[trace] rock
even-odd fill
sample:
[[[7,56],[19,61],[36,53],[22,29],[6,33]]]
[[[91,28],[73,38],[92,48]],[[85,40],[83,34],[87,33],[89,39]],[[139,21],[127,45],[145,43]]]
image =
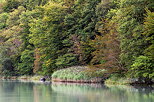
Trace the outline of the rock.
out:
[[[46,77],[45,79],[44,77],[39,80],[45,82],[46,81]]]

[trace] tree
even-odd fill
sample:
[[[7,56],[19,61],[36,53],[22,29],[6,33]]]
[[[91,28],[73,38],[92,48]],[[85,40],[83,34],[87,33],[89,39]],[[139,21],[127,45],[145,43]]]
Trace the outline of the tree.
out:
[[[4,2],[3,11],[6,12],[10,12],[14,10],[15,9],[17,9],[20,4],[21,3],[17,0],[6,0],[5,4]]]
[[[20,62],[18,64],[18,69],[17,69],[19,73],[17,74],[22,75],[32,75],[33,74],[34,60],[34,52],[30,50],[24,50],[21,54]]]
[[[1,13],[0,16],[0,30],[6,27],[7,26],[6,22],[8,18],[9,14],[8,16],[8,13]]]
[[[70,11],[71,11],[65,18],[65,23],[68,30],[66,33],[69,37],[68,39],[72,42],[73,46],[71,48],[72,53],[76,55],[80,64],[84,65],[89,63],[91,59],[91,53],[93,50],[93,49],[90,45],[89,41],[92,39],[94,39],[96,31],[95,30],[95,26],[97,21],[97,17],[95,12],[96,10],[96,5],[102,0],[79,0],[75,1],[73,6]]]
[[[143,54],[143,49],[145,49],[145,41],[144,41],[142,33],[143,29],[143,25],[145,9],[152,1],[148,0],[140,0],[136,1],[132,0],[121,0],[120,3],[120,8],[118,10],[117,14],[116,14],[118,18],[118,30],[120,38],[120,44],[121,52],[120,57],[121,61],[126,68],[129,69],[135,59],[139,56]]]
[[[131,67],[131,75],[134,77],[138,77],[138,78],[143,80],[143,78],[146,83],[148,82],[149,84],[154,77],[154,68],[153,70],[154,64],[154,53],[153,55],[154,49],[154,28],[153,30],[154,26],[154,12],[152,12],[149,10],[147,10],[147,17],[145,17],[144,28],[143,34],[143,38],[145,42],[145,49],[143,49],[143,54],[145,55],[142,55],[136,58]]]
[[[14,69],[13,64],[10,58],[7,58],[3,60],[2,65],[2,73],[7,76],[8,75],[13,75],[14,73]]]
[[[50,0],[18,0],[22,6],[23,6],[27,9],[30,10],[34,10],[36,8],[34,7],[41,6],[42,6],[48,3]]]
[[[146,56],[139,56],[134,62],[131,67],[131,76],[136,77],[140,79],[145,80],[147,82],[149,82],[149,79],[151,81],[154,77],[154,67],[153,69],[154,65],[154,60],[153,59]]]
[[[40,51],[40,55],[42,63],[42,73],[48,75],[56,68],[55,62],[56,64],[56,60],[61,53],[63,53],[63,47],[62,43],[63,37],[63,31],[64,27],[63,23],[64,15],[66,15],[66,11],[67,7],[60,5],[62,4],[54,3],[53,2],[51,3],[46,5],[39,8],[38,9],[42,10],[42,14],[43,16],[38,17],[34,18],[32,22],[28,25],[30,25],[30,28],[31,34],[29,35],[30,39],[30,43],[34,44],[35,47]]]
[[[145,39],[146,43],[146,47],[144,51],[144,54],[150,57],[150,58],[154,58],[154,53],[153,55],[154,49],[154,12],[152,12],[148,10],[147,11],[147,17],[145,19],[144,26],[144,30],[143,35]]]

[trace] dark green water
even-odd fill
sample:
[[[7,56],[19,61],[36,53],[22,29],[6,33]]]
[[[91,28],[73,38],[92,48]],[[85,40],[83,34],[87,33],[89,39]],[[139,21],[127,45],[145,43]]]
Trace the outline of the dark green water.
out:
[[[0,81],[0,102],[154,102],[154,89],[151,87],[142,87],[122,86],[105,86],[97,84],[91,84],[93,85],[86,84],[88,85],[74,84],[59,84],[61,83],[53,84],[37,83],[27,82],[7,81]]]

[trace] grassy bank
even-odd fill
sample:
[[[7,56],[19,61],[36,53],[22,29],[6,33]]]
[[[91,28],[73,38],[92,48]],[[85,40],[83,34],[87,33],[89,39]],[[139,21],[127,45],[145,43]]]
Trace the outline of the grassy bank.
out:
[[[80,83],[102,83],[102,82],[107,85],[132,85],[136,84],[141,85],[146,84],[144,85],[154,84],[154,80],[149,81],[143,80],[136,78],[129,78],[118,73],[108,73],[108,71],[104,69],[95,68],[91,68],[86,66],[73,66],[75,67],[71,67],[63,69],[56,71],[52,74],[52,77],[46,79],[46,81],[59,82],[63,82]],[[34,81],[41,81],[39,80],[45,76],[37,75],[33,75],[35,76],[0,76],[1,81],[2,80],[6,79],[15,80]]]
[[[52,74],[52,81],[55,82],[67,82],[84,83],[98,83],[103,82],[104,84],[111,85],[132,85],[136,84],[141,85],[145,84],[147,85],[154,84],[154,80],[150,80],[150,81],[146,79],[133,78],[129,78],[121,74],[117,73],[110,73],[106,70],[104,69],[100,69],[90,68],[86,66],[73,66],[75,67],[65,68],[67,69],[62,69],[57,71]]]
[[[103,82],[107,85],[129,85],[135,82],[131,81],[131,79],[127,78],[111,78],[113,77],[110,78],[104,81],[106,82]]]
[[[152,79],[139,78],[141,79],[137,78],[132,78],[124,76],[118,76],[121,74],[114,74],[110,75],[111,76],[107,79],[106,79],[104,83],[107,85],[154,85],[154,79],[150,80]]]
[[[84,82],[89,83],[96,83],[104,81],[104,80],[107,76],[106,75],[106,70],[102,69],[93,69],[83,66],[77,66],[68,68],[65,69],[59,70],[53,73],[52,77],[52,81],[69,82],[86,83]]]

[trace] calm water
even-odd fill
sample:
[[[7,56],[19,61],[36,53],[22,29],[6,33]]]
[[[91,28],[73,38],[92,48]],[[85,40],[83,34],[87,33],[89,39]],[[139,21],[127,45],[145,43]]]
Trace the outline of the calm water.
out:
[[[105,86],[97,84],[88,85],[74,84],[53,84],[37,83],[27,82],[7,81],[0,81],[0,102],[154,102],[154,89],[151,87],[142,87],[114,86]]]

